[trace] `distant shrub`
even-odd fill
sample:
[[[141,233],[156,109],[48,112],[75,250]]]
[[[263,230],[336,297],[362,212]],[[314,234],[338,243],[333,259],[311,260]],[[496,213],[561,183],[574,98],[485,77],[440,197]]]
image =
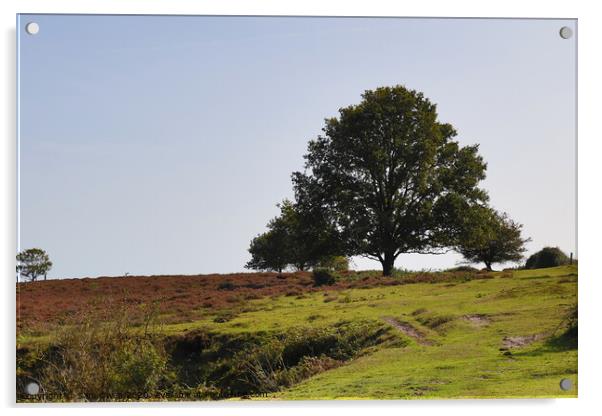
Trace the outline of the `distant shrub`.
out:
[[[229,281],[223,281],[225,282],[220,282],[217,287],[219,291],[220,290],[234,290],[236,287],[237,286],[233,283]]]
[[[545,247],[538,252],[533,254],[527,259],[525,267],[527,269],[536,269],[541,268],[554,267],[564,265],[569,263],[569,257],[557,247]]]
[[[461,265],[463,266],[458,266],[445,270],[448,272],[475,272],[479,271],[478,269],[467,265]]]
[[[315,286],[331,285],[335,283],[335,276],[329,269],[320,268],[313,271],[312,275],[313,281]]]

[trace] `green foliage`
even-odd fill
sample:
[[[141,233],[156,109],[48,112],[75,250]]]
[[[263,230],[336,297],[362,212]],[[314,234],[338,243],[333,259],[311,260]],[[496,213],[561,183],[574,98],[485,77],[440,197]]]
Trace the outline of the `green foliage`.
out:
[[[37,248],[32,248],[23,251],[16,256],[17,263],[16,271],[20,274],[30,279],[30,281],[35,281],[39,276],[43,275],[46,280],[46,275],[51,269],[53,264],[50,260],[48,255],[44,250]]]
[[[447,272],[467,272],[474,273],[478,272],[478,269],[467,265],[460,265],[462,266],[458,266],[444,270]]]
[[[303,271],[316,265],[322,258],[330,256],[337,252],[337,244],[336,235],[320,217],[309,211],[302,211],[300,207],[285,199],[279,206],[281,211],[279,216],[272,219],[268,224],[268,231],[252,240],[249,251],[253,257],[245,267],[258,270],[275,270],[280,272],[289,265],[299,270]]]
[[[399,86],[366,91],[361,103],[340,109],[338,118],[327,119],[324,134],[309,143],[304,172],[293,172],[293,181],[298,204],[308,211],[319,211],[339,233],[346,255],[361,255],[380,261],[383,266],[383,275],[390,275],[396,258],[403,253],[421,253],[438,252],[453,244],[466,206],[487,200],[487,194],[476,186],[484,178],[486,166],[478,152],[478,145],[462,147],[452,139],[457,133],[451,125],[438,122],[436,108],[422,93]]]
[[[349,271],[349,259],[344,256],[331,256],[321,260],[318,265],[318,267],[327,269],[332,270],[338,272]]]
[[[285,230],[280,227],[273,227],[269,231],[254,238],[251,242],[249,250],[252,258],[244,267],[257,270],[273,270],[280,273],[285,269],[289,262],[290,257],[287,248],[287,236]]]
[[[167,349],[171,355],[171,362],[177,374],[177,383],[169,387],[168,394],[182,390],[182,385],[199,386],[214,399],[240,396],[277,391],[292,386],[313,375],[334,368],[355,357],[365,349],[388,341],[386,336],[387,330],[382,324],[370,322],[360,322],[350,323],[338,322],[327,327],[317,328],[291,328],[284,332],[242,334],[226,335],[203,331],[171,338]]]
[[[492,270],[492,264],[511,261],[516,262],[521,260],[526,249],[525,244],[530,239],[522,239],[521,234],[522,225],[511,220],[506,213],[500,213],[486,206],[474,206],[465,213],[465,227],[460,237],[456,249],[468,261],[474,263],[485,263],[487,270]]]
[[[242,351],[233,358],[234,363],[227,378],[243,381],[242,385],[238,385],[239,393],[242,389],[245,394],[274,392],[293,385],[318,373],[337,367],[342,363],[353,358],[365,348],[376,345],[384,341],[383,335],[386,331],[382,325],[366,323],[342,323],[329,328],[321,328],[298,330],[293,330],[285,336],[280,338],[274,338],[255,347],[250,352]]]
[[[78,324],[64,327],[58,335],[55,346],[49,350],[43,360],[47,364],[41,371],[40,381],[46,392],[56,399],[60,397],[70,401],[98,401],[140,398],[156,395],[161,381],[166,375],[167,357],[161,344],[151,332],[150,320],[138,331],[133,330],[126,311],[112,311],[116,316],[111,320],[99,321],[90,317],[85,317]]]
[[[323,268],[319,268],[312,271],[312,276],[315,286],[333,285],[336,281],[334,274],[328,269]]]
[[[566,254],[557,247],[544,247],[543,249],[535,253],[528,258],[526,262],[525,269],[533,269],[553,267],[564,265],[568,264],[570,260]]]

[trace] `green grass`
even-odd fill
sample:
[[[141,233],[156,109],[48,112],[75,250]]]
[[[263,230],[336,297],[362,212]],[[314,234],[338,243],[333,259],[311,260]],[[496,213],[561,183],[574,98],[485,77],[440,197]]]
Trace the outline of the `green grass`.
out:
[[[363,355],[341,366],[316,375],[288,389],[271,394],[268,398],[291,400],[326,399],[370,399],[572,397],[577,397],[577,351],[552,340],[563,332],[562,322],[577,300],[577,269],[574,265],[555,268],[494,273],[494,278],[452,283],[422,283],[338,291],[325,290],[301,295],[251,300],[241,309],[217,312],[207,311],[203,320],[165,325],[159,330],[169,336],[201,328],[216,334],[284,333],[292,329],[328,327],[341,322],[374,322],[389,328],[389,333],[404,341],[371,348]],[[537,335],[537,342],[501,351],[504,337],[525,337]],[[395,321],[409,324],[425,336],[423,341],[417,340],[390,324]],[[565,392],[558,387],[562,377],[573,380],[574,389]],[[479,315],[484,321],[475,323],[466,319],[466,315]],[[36,337],[20,340],[34,343]],[[218,319],[226,314],[228,319]],[[406,345],[403,349],[394,345]]]
[[[454,284],[414,284],[333,292],[307,294],[304,298],[284,297],[256,300],[251,303],[255,310],[242,313],[226,323],[214,323],[211,318],[199,322],[167,326],[164,331],[175,332],[201,326],[220,333],[283,331],[293,327],[326,326],[341,321],[369,320],[383,322],[383,317],[391,317],[411,324],[433,341],[434,345],[421,345],[412,338],[406,348],[383,348],[340,367],[315,376],[293,387],[270,397],[282,399],[359,399],[515,397],[577,397],[577,350],[554,346],[546,340],[562,330],[558,328],[571,306],[577,302],[577,268],[568,266],[548,269],[515,271],[512,278],[498,276],[493,279],[477,280]],[[503,337],[527,336],[541,334],[543,339],[519,348],[512,348],[508,356],[501,350]],[[490,323],[476,326],[463,317],[474,314],[485,315]],[[559,388],[561,378],[570,378],[576,387],[566,393]],[[409,338],[400,331],[394,329],[400,338]],[[430,322],[438,325],[423,325]]]
[[[543,334],[547,337],[553,336],[569,307],[577,302],[576,268],[562,267],[551,269],[515,272],[515,277],[466,282],[452,287],[441,285],[410,285],[397,288],[394,293],[387,293],[387,289],[374,289],[373,294],[380,293],[386,295],[368,315],[376,319],[380,314],[400,317],[426,333],[438,343],[429,347],[413,343],[405,348],[382,349],[339,368],[320,374],[274,397],[285,399],[455,398],[550,397],[577,397],[577,351],[560,347],[543,339],[530,345],[511,349],[511,355],[504,355],[501,350],[503,337]],[[410,311],[425,307],[428,313],[441,316],[455,316],[454,320],[443,324],[433,331],[420,325]],[[486,314],[490,320],[489,325],[477,326],[462,318],[465,314]],[[561,378],[570,378],[576,386],[573,390],[565,392],[558,387]],[[354,316],[365,310],[362,306],[357,312],[347,311]]]

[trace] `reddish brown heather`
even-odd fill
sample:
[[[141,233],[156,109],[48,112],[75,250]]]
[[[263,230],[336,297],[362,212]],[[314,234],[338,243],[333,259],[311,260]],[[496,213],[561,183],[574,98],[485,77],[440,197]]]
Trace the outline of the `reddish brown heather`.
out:
[[[341,290],[351,288],[366,288],[378,286],[425,282],[433,283],[457,280],[457,273],[419,273],[397,278],[382,278],[378,272],[358,274],[351,271],[342,273],[342,279],[332,286],[314,287],[310,272],[283,273],[280,277],[277,273],[251,273],[196,275],[175,275],[108,277],[51,280],[17,284],[17,327],[21,330],[34,330],[65,322],[82,313],[102,315],[108,309],[118,311],[125,307],[130,311],[135,311],[137,306],[143,315],[143,306],[156,305],[157,311],[165,318],[165,322],[186,322],[200,318],[207,310],[241,308],[250,300],[283,295],[298,296],[304,292]],[[472,276],[478,279],[486,276]]]
[[[216,309],[231,308],[235,305],[253,299],[317,290],[313,285],[310,272],[299,272],[297,273],[285,273],[280,277],[275,273],[252,273],[197,275],[105,277],[74,279],[62,279],[22,283],[17,283],[17,323],[19,329],[32,328],[45,324],[58,323],[82,312],[101,312],[109,305],[116,310],[123,306],[149,305],[155,303],[160,314],[177,314],[173,321],[186,321],[195,318],[202,309]],[[327,289],[334,290],[348,286],[342,283]]]

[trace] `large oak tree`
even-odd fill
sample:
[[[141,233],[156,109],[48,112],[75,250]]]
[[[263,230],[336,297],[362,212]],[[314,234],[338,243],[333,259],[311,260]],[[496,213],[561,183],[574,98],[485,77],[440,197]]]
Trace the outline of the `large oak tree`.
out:
[[[478,145],[463,146],[453,139],[457,134],[452,125],[438,122],[436,108],[422,93],[399,86],[366,91],[360,103],[340,109],[338,117],[327,119],[322,134],[309,143],[304,172],[296,172],[292,175],[297,202],[303,210],[318,211],[333,224],[343,242],[346,255],[359,255],[381,261],[384,276],[391,275],[395,260],[401,253],[441,253],[454,246],[461,234],[462,214],[472,206],[487,201],[487,194],[477,185],[485,176],[486,165],[478,152]]]

